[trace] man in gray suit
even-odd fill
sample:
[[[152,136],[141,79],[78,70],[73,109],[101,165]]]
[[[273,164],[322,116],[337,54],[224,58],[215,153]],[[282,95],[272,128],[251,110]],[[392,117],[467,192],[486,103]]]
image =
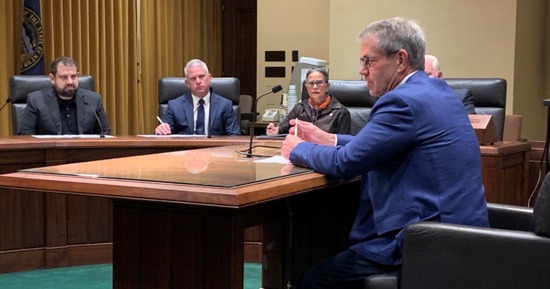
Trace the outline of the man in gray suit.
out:
[[[98,93],[78,87],[78,79],[79,75],[77,63],[71,58],[64,56],[56,59],[51,63],[49,76],[52,86],[39,91],[31,92],[27,97],[27,105],[21,115],[18,134],[23,135],[35,135],[95,134],[105,135],[110,133],[110,126],[103,108],[101,97]]]
[[[443,74],[440,68],[439,62],[436,56],[430,55],[425,55],[425,71],[428,76],[432,78],[443,78]],[[468,89],[453,89],[462,101],[469,115],[470,114],[476,114],[475,110],[475,106],[474,99],[472,92]]]

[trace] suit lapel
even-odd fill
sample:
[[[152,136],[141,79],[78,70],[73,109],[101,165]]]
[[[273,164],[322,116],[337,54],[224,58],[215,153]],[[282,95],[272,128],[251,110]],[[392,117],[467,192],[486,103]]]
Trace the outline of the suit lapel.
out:
[[[59,108],[59,104],[57,100],[57,97],[54,92],[52,87],[52,89],[46,95],[45,100],[46,102],[51,116],[52,122],[58,134],[62,134],[62,130],[61,117]]]
[[[85,118],[86,120],[88,110],[94,109],[91,107],[87,107],[90,105],[84,103],[85,96],[84,92],[79,89],[78,88],[75,98],[76,108],[77,124],[78,134],[83,134],[82,124],[85,123]]]
[[[210,103],[209,122],[209,129],[213,129],[213,125],[215,122],[217,115],[218,117],[219,103],[219,99],[217,95],[213,93],[211,93],[210,98]],[[212,133],[211,131],[210,134]]]
[[[194,128],[194,111],[193,100],[191,94],[186,94],[183,99],[183,104],[182,106],[184,111],[184,115],[186,118],[189,125],[190,131],[191,129],[190,134],[193,134],[195,129]]]

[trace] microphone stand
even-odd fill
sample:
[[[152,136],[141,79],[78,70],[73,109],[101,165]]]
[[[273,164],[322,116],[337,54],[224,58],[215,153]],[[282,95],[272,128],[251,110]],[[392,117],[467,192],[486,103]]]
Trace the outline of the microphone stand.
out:
[[[100,127],[100,134],[99,138],[105,138],[104,129],[103,131],[103,126],[96,112],[95,111],[94,107],[85,100],[83,101],[84,105],[89,106],[95,117]]]
[[[210,94],[210,100],[208,114],[208,132],[206,137],[208,138],[212,138],[212,132],[211,134],[212,128],[212,124],[211,126],[212,118],[212,112],[211,114],[212,106],[212,101],[213,87],[211,87],[209,88]]]
[[[252,115],[252,122],[250,125],[250,137],[249,148],[246,154],[246,157],[251,158],[255,156],[252,151],[253,145],[252,147],[253,142],[255,125],[256,124],[257,112],[257,106],[258,102],[262,97],[272,93],[276,93],[282,90],[282,89],[281,85],[277,85],[267,92],[262,94],[256,98],[253,102],[252,109],[253,110]]]
[[[4,104],[0,107],[0,111],[2,111],[5,106],[12,101],[11,100],[10,98],[7,98]]]

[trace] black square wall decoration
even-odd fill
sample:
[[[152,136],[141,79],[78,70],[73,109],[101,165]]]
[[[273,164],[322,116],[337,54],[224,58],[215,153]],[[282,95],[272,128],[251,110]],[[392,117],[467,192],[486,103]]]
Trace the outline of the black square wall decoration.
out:
[[[268,62],[283,62],[286,60],[285,55],[285,51],[265,51],[265,61]]]
[[[284,78],[286,75],[286,67],[265,67],[265,77],[268,78]]]
[[[293,50],[292,53],[292,62],[297,62],[299,61],[298,57],[299,59],[299,55],[298,50]]]

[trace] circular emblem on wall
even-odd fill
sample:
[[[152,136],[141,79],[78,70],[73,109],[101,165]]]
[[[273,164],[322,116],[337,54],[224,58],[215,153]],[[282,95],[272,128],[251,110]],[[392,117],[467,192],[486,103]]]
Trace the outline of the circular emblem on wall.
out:
[[[39,16],[32,10],[24,6],[23,15],[22,43],[21,60],[21,66],[20,68],[21,72],[27,71],[35,65],[43,56],[44,50],[42,25]]]

